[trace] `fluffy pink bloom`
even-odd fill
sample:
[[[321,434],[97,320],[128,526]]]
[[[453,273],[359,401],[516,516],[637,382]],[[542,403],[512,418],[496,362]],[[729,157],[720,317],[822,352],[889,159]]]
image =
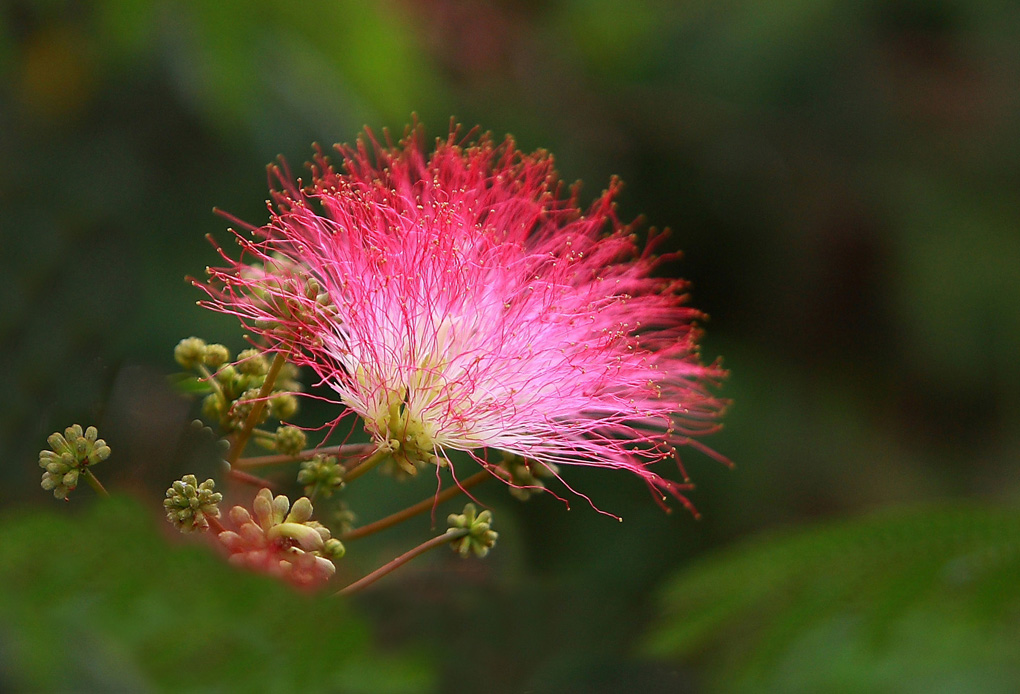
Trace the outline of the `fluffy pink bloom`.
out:
[[[360,415],[374,441],[413,459],[442,460],[450,450],[468,451],[483,467],[494,468],[479,450],[497,449],[543,463],[627,469],[642,478],[661,500],[666,492],[687,504],[681,492],[690,485],[672,482],[650,469],[656,461],[676,457],[675,445],[698,445],[691,437],[714,432],[724,405],[709,390],[725,374],[718,365],[702,365],[697,350],[699,311],[685,306],[684,281],[653,276],[658,265],[671,257],[653,253],[663,235],[652,232],[642,250],[633,229],[617,220],[612,201],[620,186],[616,180],[587,210],[579,209],[575,189],[564,195],[548,152],[520,153],[512,140],[459,140],[456,130],[426,155],[418,128],[396,146],[360,140],[356,148],[338,147],[343,167],[335,170],[320,152],[311,168],[313,181],[304,189],[285,169],[270,168],[281,188],[273,193],[270,224],[252,231],[253,241],[239,236],[243,257],[211,272],[208,307],[237,316],[276,350],[292,350],[294,361],[311,367],[350,410]]]

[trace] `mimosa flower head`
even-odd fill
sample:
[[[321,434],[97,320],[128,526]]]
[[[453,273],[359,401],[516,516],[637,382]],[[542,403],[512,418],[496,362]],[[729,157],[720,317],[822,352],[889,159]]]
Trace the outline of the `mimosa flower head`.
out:
[[[496,470],[485,450],[507,452],[561,471],[568,465],[626,469],[646,481],[660,503],[671,495],[686,505],[687,476],[674,483],[651,468],[662,459],[678,460],[676,446],[691,445],[709,451],[693,438],[715,431],[725,403],[711,392],[724,373],[717,364],[703,365],[697,351],[699,311],[687,306],[684,281],[656,276],[658,267],[673,256],[655,254],[665,234],[651,231],[642,245],[634,226],[620,223],[612,203],[621,186],[616,180],[585,210],[579,206],[577,188],[563,189],[548,152],[522,153],[511,138],[461,136],[456,128],[428,154],[420,128],[412,128],[398,144],[378,142],[369,131],[353,148],[339,145],[340,166],[336,169],[320,151],[311,166],[311,183],[294,180],[284,166],[269,169],[275,182],[268,225],[238,235],[242,256],[210,271],[205,306],[240,317],[247,329],[263,337],[272,350],[289,352],[296,363],[309,366],[351,411],[361,416],[374,442],[408,464],[445,463],[450,450],[466,451],[485,468]]]

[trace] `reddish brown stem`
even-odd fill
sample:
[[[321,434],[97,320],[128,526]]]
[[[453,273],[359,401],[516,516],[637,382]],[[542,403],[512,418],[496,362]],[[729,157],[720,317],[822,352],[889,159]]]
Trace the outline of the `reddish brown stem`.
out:
[[[341,540],[348,541],[360,538],[384,530],[419,514],[423,513],[473,487],[490,478],[491,474],[483,470],[469,477],[459,484],[450,487],[438,493],[435,497],[429,498],[379,520],[349,531],[341,536]]]
[[[389,562],[362,578],[337,592],[336,595],[348,595],[359,591],[416,557],[430,550],[448,543],[469,534],[470,530],[465,528],[451,529],[446,532],[427,541]]]

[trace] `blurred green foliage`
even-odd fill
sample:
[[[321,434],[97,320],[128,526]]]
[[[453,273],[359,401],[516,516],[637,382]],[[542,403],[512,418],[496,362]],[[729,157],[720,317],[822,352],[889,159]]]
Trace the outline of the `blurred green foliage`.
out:
[[[733,374],[723,393],[735,401],[724,432],[707,443],[738,462],[732,473],[696,454],[686,455],[702,523],[679,513],[664,519],[636,481],[571,469],[569,480],[626,521],[621,526],[577,505],[570,514],[548,497],[519,506],[499,490],[481,489],[479,500],[496,506],[500,546],[477,573],[440,588],[428,572],[397,576],[362,603],[390,642],[428,644],[440,690],[632,692],[694,690],[708,666],[689,656],[661,667],[633,659],[661,582],[708,552],[775,525],[802,527],[867,509],[966,496],[980,521],[982,503],[1015,504],[1020,492],[1020,271],[1020,87],[1020,5],[1004,0],[727,1],[683,0],[388,0],[382,3],[165,0],[9,0],[0,6],[0,353],[5,364],[0,412],[0,505],[22,507],[47,503],[34,461],[48,434],[75,421],[97,425],[115,451],[102,480],[114,489],[134,485],[152,510],[192,456],[188,406],[164,387],[174,343],[190,334],[244,348],[235,323],[193,306],[199,294],[182,279],[216,260],[204,234],[227,239],[214,205],[255,224],[266,219],[264,165],[282,152],[297,170],[314,142],[352,141],[363,124],[400,131],[415,110],[434,136],[445,133],[449,119],[515,135],[523,148],[549,148],[566,180],[583,179],[588,200],[616,173],[627,182],[620,217],[671,226],[685,261],[668,270],[693,280],[692,303],[710,313],[705,356],[723,355]],[[863,639],[860,623],[835,616],[786,652],[779,689],[809,681],[811,660],[838,652],[857,670],[890,666]],[[885,653],[923,667],[924,645],[999,652],[1007,642],[959,618],[937,628],[927,607],[911,617],[895,616],[887,631],[904,649]],[[359,507],[387,512],[430,493],[423,481],[396,494],[366,478]],[[365,569],[407,547],[405,536],[366,549]],[[316,424],[337,415],[328,404],[307,403],[304,423]],[[755,566],[741,563],[732,583],[755,585]],[[21,544],[9,553],[36,562],[35,549]],[[213,472],[208,459],[191,470],[202,477]],[[980,684],[964,675],[960,690]]]
[[[230,691],[293,692],[407,693],[431,690],[434,675],[422,658],[402,653],[383,654],[373,645],[369,627],[342,601],[328,594],[304,595],[274,581],[233,569],[208,547],[183,546],[157,530],[155,513],[134,501],[116,500],[97,505],[84,514],[58,514],[53,510],[5,515],[0,524],[0,579],[5,587],[0,598],[0,681],[5,691],[49,691],[216,692]]]
[[[944,504],[938,506],[886,511],[860,518],[756,537],[708,557],[668,582],[662,596],[664,610],[646,645],[647,653],[661,657],[695,658],[706,669],[714,691],[781,692],[1011,692],[1020,687],[1020,580],[1020,511]]]

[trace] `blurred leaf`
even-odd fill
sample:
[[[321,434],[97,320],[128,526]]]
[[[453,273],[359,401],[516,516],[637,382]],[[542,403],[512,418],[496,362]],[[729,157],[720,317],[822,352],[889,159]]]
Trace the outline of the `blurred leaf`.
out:
[[[1020,633],[1020,512],[964,506],[945,506],[884,513],[781,535],[761,537],[710,558],[675,578],[663,597],[666,613],[646,644],[647,653],[673,658],[700,655],[720,688],[729,691],[977,691],[1015,691],[1020,684],[1020,654],[1015,647]]]
[[[189,374],[175,374],[167,378],[171,385],[178,393],[195,395],[200,394],[207,394],[213,391],[209,382],[196,376]]]
[[[0,662],[4,667],[1,684],[20,691],[121,691],[402,692],[429,691],[432,674],[418,658],[383,656],[372,650],[368,630],[341,601],[328,595],[302,595],[274,581],[235,570],[205,546],[170,544],[147,519],[147,511],[133,502],[114,500],[75,516],[53,512],[9,514],[0,525],[0,580],[5,588],[0,595]]]

